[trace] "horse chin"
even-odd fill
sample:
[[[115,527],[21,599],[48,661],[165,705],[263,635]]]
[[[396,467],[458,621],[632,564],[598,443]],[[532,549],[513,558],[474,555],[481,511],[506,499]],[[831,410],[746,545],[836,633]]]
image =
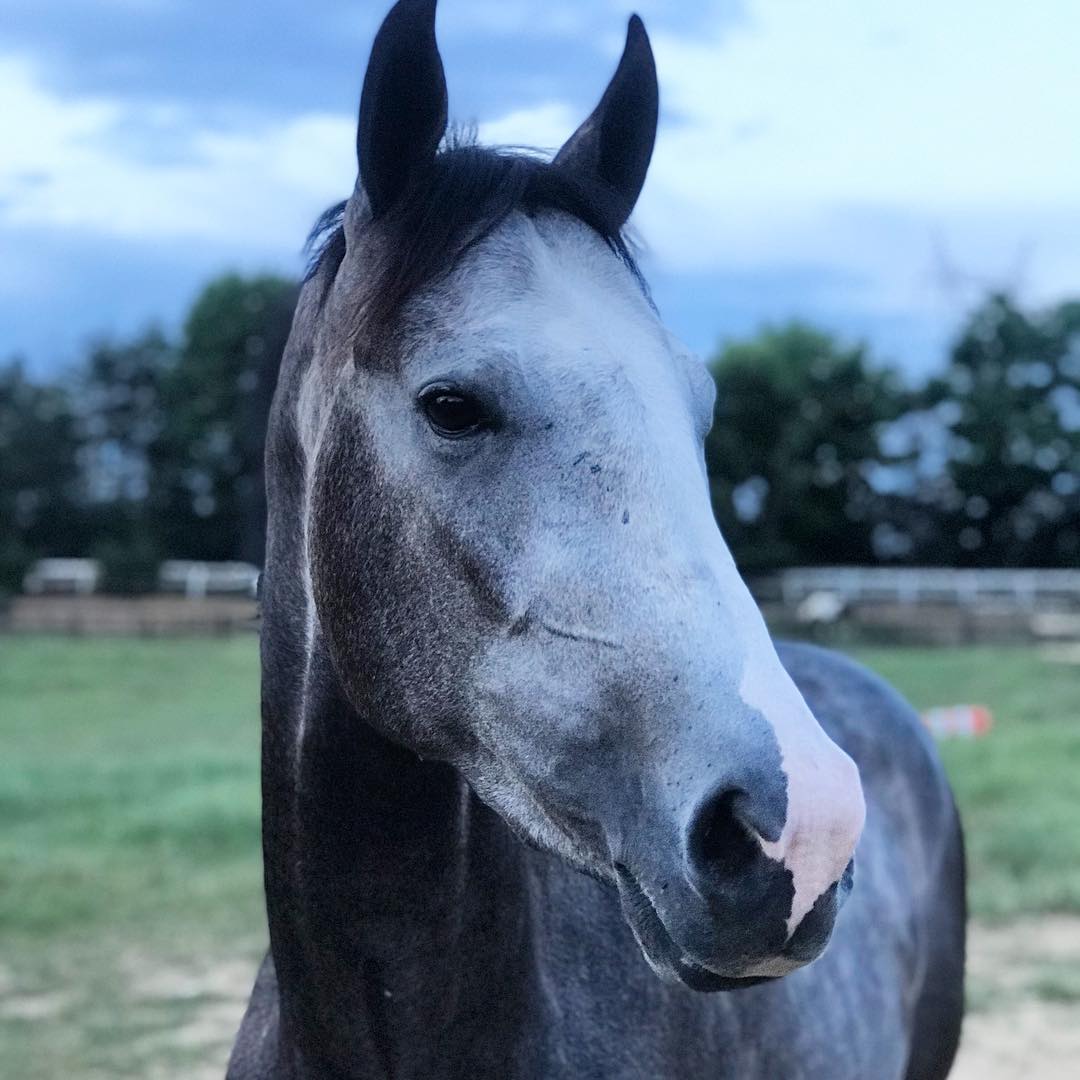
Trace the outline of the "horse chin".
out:
[[[734,975],[717,972],[689,955],[677,945],[668,932],[649,897],[625,867],[617,865],[615,869],[624,915],[646,960],[654,972],[664,981],[701,992],[727,991],[750,988],[776,979],[802,965],[779,959],[776,972],[765,973],[759,968],[751,974]]]
[[[677,971],[678,981],[683,985],[698,992],[708,992],[729,991],[749,988],[754,986],[773,981],[780,976],[758,976],[736,977],[719,975],[690,961],[684,959],[678,962]]]

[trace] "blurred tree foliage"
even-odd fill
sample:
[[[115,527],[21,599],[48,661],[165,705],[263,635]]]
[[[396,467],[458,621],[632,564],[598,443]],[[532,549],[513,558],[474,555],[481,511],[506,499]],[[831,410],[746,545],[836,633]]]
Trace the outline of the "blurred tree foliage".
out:
[[[164,385],[178,362],[176,348],[159,329],[150,329],[128,343],[99,342],[91,347],[83,375],[77,382],[77,408],[80,438],[80,460],[86,489],[81,518],[84,534],[82,543],[68,546],[68,554],[89,555],[102,561],[107,590],[119,592],[143,591],[153,586],[163,550],[150,496],[156,480],[151,471],[151,455],[167,428],[168,416],[163,396]]]
[[[261,565],[264,549],[263,438],[277,371],[290,328],[297,295],[293,284],[275,277],[242,278],[231,274],[211,283],[197,299],[187,319],[177,360],[163,379],[161,401],[167,420],[149,452],[153,480],[150,502],[158,524],[160,549],[194,558],[217,559],[239,558]]]
[[[949,433],[944,482],[927,502],[934,506],[941,526],[940,560],[951,565],[1080,566],[1080,302],[1068,302],[1042,312],[1025,312],[1007,295],[993,295],[971,316],[953,350],[946,374],[928,385],[925,396]]]
[[[1006,295],[991,295],[966,320],[941,375],[913,388],[859,347],[801,323],[765,329],[752,339],[727,345],[710,362],[717,388],[714,424],[705,448],[714,511],[740,565],[750,573],[796,564],[899,562],[947,565],[1080,566],[1080,302],[1065,303],[1046,311],[1027,311]],[[296,299],[296,286],[280,278],[225,276],[211,283],[195,301],[177,341],[154,328],[127,341],[92,345],[81,367],[51,382],[32,379],[17,361],[0,367],[0,592],[16,587],[28,562],[44,555],[89,555],[103,560],[108,588],[125,592],[152,586],[160,560],[167,557],[262,560],[265,513],[261,462],[265,422]]]
[[[875,469],[887,458],[881,446],[881,429],[909,409],[913,402],[892,371],[870,365],[862,346],[843,347],[825,333],[799,323],[764,330],[753,340],[729,344],[710,364],[717,388],[713,428],[706,441],[706,459],[715,514],[740,566],[749,572],[799,563],[868,563],[878,560],[874,532],[886,511],[886,499],[871,483]]]
[[[230,274],[209,284],[194,303],[178,343],[154,328],[126,342],[99,342],[91,346],[82,369],[51,384],[33,382],[16,361],[0,368],[0,591],[16,588],[29,561],[45,555],[93,556],[103,561],[106,587],[118,592],[152,588],[159,562],[167,557],[262,560],[265,516],[261,452],[265,423],[297,296],[294,283],[270,275],[248,279]]]
[[[64,550],[79,542],[80,523],[73,509],[81,504],[81,475],[78,462],[79,444],[76,421],[68,395],[61,387],[32,381],[17,360],[0,367],[0,595],[17,587],[27,563],[41,553]]]
[[[862,348],[842,346],[828,335],[799,323],[764,331],[752,340],[728,345],[711,362],[718,390],[713,429],[705,447],[715,513],[741,567],[751,572],[798,564],[897,562],[963,566],[1080,566],[1080,302],[1068,302],[1046,311],[1028,312],[1006,295],[992,295],[971,314],[952,349],[944,374],[919,388],[906,389],[893,370],[871,362]]]

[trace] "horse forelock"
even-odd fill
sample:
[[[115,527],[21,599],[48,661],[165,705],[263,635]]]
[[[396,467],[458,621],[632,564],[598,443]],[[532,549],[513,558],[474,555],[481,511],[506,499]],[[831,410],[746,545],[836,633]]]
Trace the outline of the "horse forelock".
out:
[[[389,211],[375,218],[360,187],[349,200],[328,209],[317,221],[307,241],[310,258],[307,276],[320,307],[327,302],[339,272],[355,248],[358,264],[348,282],[348,305],[353,318],[339,321],[341,330],[370,345],[378,341],[392,326],[409,300],[429,285],[448,275],[467,251],[488,236],[516,210],[532,215],[548,211],[561,212],[589,227],[634,274],[643,291],[647,291],[609,193],[599,186],[586,184],[576,174],[529,152],[481,146],[455,135]],[[379,360],[378,350],[369,347],[359,350],[370,360]]]

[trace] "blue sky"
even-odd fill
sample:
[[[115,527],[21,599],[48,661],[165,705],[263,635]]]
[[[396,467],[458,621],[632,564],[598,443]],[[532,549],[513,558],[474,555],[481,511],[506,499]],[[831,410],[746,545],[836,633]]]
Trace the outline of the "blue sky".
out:
[[[1076,62],[1080,7],[1074,0],[957,0],[935,5],[859,0],[638,0],[658,54],[663,116],[653,168],[634,221],[658,304],[675,331],[701,352],[768,321],[799,315],[869,344],[916,375],[938,363],[953,329],[981,289],[1010,285],[1032,304],[1080,294],[1080,88]],[[155,318],[173,326],[202,282],[222,269],[298,271],[302,239],[315,216],[352,187],[355,109],[370,41],[385,6],[368,0],[226,2],[203,0],[6,0],[0,44],[0,356],[21,352],[41,372],[64,364],[95,334],[128,332]],[[438,26],[456,119],[475,123],[489,141],[557,147],[594,105],[618,56],[630,0],[441,0]]]

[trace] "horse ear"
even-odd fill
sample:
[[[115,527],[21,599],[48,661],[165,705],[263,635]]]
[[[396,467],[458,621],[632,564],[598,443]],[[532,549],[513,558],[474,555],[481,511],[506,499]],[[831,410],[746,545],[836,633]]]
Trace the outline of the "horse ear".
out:
[[[447,92],[444,71],[435,36],[435,0],[398,0],[383,22],[375,38],[364,81],[360,107],[357,137],[360,182],[375,218],[385,211],[404,193],[413,178],[432,163],[447,126]]]
[[[655,64],[649,40],[641,19],[635,15],[630,18],[625,47],[617,69],[598,106],[555,156],[554,163],[577,174],[588,183],[600,185],[610,195],[620,226],[629,218],[643,186],[654,146],[658,115],[658,90]]]

